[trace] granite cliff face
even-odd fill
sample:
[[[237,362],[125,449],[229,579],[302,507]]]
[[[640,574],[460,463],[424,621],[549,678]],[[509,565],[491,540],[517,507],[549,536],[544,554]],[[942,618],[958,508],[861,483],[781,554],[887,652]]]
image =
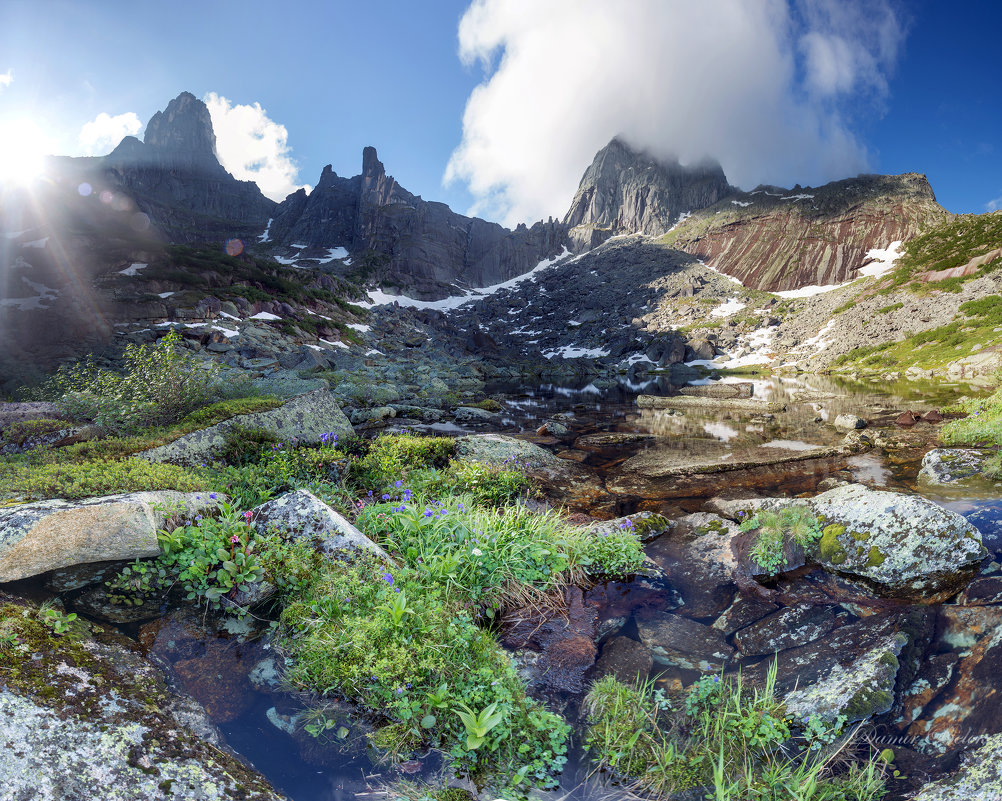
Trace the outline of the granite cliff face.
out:
[[[173,242],[190,242],[237,237],[246,238],[264,226],[278,204],[263,195],[254,182],[236,180],[220,164],[216,155],[215,138],[208,109],[203,102],[185,91],[149,120],[143,140],[127,136],[109,156],[95,161],[106,182],[130,195],[155,226]]]
[[[633,149],[621,139],[615,138],[598,152],[583,176],[570,208],[562,221],[571,229],[571,236],[580,249],[592,247],[612,235],[638,232],[658,236],[667,232],[683,215],[712,205],[735,191],[728,183],[720,166],[716,164],[682,166],[677,161],[667,162]]]
[[[338,177],[328,164],[310,195],[301,190],[285,200],[276,213],[268,235],[274,242],[317,248],[345,248],[370,282],[399,287],[426,297],[440,297],[455,293],[451,286],[484,286],[498,283],[526,272],[542,260],[560,253],[565,240],[566,227],[555,221],[535,223],[531,228],[521,225],[513,231],[494,223],[457,214],[444,204],[426,201],[403,188],[385,170],[372,146],[363,150],[362,174],[349,178]]]
[[[694,214],[661,239],[662,243],[700,258],[710,266],[742,281],[748,287],[770,291],[783,291],[811,285],[831,285],[853,280],[867,261],[867,251],[911,239],[922,230],[950,216],[937,202],[925,175],[905,174],[897,176],[865,175],[812,188],[759,187],[748,193],[738,193]]]

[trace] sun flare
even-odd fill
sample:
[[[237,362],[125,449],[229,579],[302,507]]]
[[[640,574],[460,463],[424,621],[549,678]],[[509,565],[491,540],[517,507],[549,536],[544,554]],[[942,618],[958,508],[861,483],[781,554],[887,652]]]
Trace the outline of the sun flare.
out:
[[[27,183],[40,174],[43,168],[47,147],[47,138],[35,123],[29,120],[7,120],[0,125],[0,183]]]

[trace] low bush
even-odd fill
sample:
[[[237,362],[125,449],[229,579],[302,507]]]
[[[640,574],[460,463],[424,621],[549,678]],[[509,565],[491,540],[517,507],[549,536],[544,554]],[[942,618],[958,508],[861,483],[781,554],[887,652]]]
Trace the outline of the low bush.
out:
[[[365,456],[352,464],[353,478],[364,488],[382,489],[396,479],[403,478],[411,470],[426,468],[441,468],[446,466],[455,449],[455,441],[449,437],[420,436],[412,434],[383,435],[373,440]]]
[[[39,395],[57,401],[70,419],[94,423],[116,433],[135,432],[148,427],[174,423],[194,410],[209,403],[218,386],[218,370],[216,366],[204,364],[180,349],[180,335],[172,330],[153,346],[128,344],[124,353],[125,369],[121,374],[96,366],[91,360],[61,369],[39,390]]]
[[[0,434],[0,445],[7,444],[22,446],[35,438],[58,432],[67,428],[69,424],[64,420],[45,418],[14,422],[8,425]]]

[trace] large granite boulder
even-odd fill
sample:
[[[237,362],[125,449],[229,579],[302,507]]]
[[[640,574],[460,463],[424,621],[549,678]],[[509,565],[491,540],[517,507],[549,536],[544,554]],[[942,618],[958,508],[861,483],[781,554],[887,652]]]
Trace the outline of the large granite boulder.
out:
[[[154,557],[161,553],[156,531],[164,526],[169,509],[182,509],[191,514],[214,506],[214,499],[204,493],[200,494],[163,491],[114,495],[76,501],[48,500],[8,507],[0,509],[0,582],[14,581],[54,570],[87,563]]]
[[[870,489],[857,483],[832,489],[813,498],[809,504],[823,526],[823,536],[810,550],[809,555],[827,569],[867,579],[884,594],[925,603],[939,603],[959,591],[975,574],[986,553],[979,531],[960,515],[919,496]]]
[[[388,562],[392,560],[385,550],[371,540],[335,510],[306,490],[296,490],[269,501],[252,510],[255,527],[263,533],[276,528],[292,539],[306,539],[317,543],[322,552],[334,557],[363,552],[372,554]]]
[[[138,456],[153,462],[165,462],[194,466],[213,460],[223,445],[228,434],[238,428],[266,430],[284,442],[291,442],[296,437],[301,444],[317,444],[324,433],[333,433],[342,438],[354,434],[352,426],[341,410],[335,396],[328,389],[319,389],[293,398],[282,406],[272,410],[236,416],[208,428],[193,432],[163,446],[142,452]]]
[[[118,801],[280,801],[283,797],[260,775],[230,752],[203,709],[192,699],[172,693],[160,671],[124,636],[76,621],[70,633],[58,637],[38,618],[38,610],[10,598],[0,598],[0,623],[14,643],[0,650],[0,669],[5,679],[0,695],[0,798],[63,801],[70,799],[114,799]]]

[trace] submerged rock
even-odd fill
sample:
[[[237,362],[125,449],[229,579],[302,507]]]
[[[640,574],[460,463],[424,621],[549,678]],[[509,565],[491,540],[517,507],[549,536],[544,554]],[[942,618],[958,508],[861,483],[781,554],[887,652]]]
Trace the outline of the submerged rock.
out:
[[[184,436],[166,445],[142,452],[136,455],[153,462],[165,462],[193,466],[214,459],[222,447],[228,434],[238,428],[263,429],[283,441],[291,442],[295,436],[301,444],[319,444],[324,433],[333,433],[342,438],[354,434],[350,423],[341,410],[335,395],[326,389],[319,389],[293,398],[280,407],[267,411],[241,415]]]
[[[606,643],[596,664],[597,676],[612,674],[620,681],[626,683],[633,683],[646,679],[653,666],[653,659],[647,648],[641,643],[628,637],[618,636],[611,639]]]
[[[651,654],[654,661],[659,664],[709,672],[721,670],[725,663],[734,657],[734,651],[719,630],[678,615],[654,611],[648,611],[637,616],[636,622],[641,641]]]
[[[114,495],[75,501],[47,500],[0,509],[0,582],[18,580],[50,571],[87,563],[152,557],[161,554],[156,531],[164,526],[168,508],[181,508],[187,513],[194,513],[215,505],[208,495],[163,491]]]
[[[836,488],[811,499],[810,505],[824,528],[822,538],[810,550],[809,555],[827,569],[864,578],[876,585],[884,594],[929,604],[941,602],[957,592],[976,572],[986,553],[979,532],[960,515],[919,496],[875,490],[855,484]]]

